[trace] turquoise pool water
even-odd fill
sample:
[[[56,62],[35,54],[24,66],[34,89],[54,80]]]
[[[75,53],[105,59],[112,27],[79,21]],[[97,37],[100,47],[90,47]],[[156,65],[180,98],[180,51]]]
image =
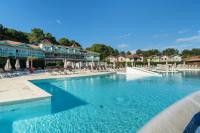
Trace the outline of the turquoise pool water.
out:
[[[54,133],[111,133],[134,133],[153,117],[170,105],[187,95],[200,89],[200,73],[179,73],[172,75],[163,75],[163,77],[153,77],[138,79],[132,79],[123,75],[114,74],[110,75],[75,78],[53,79],[30,81],[53,95],[51,99],[42,100],[33,102],[17,104],[9,106],[0,106],[0,132],[3,133],[7,132],[22,133],[41,133],[45,132]]]

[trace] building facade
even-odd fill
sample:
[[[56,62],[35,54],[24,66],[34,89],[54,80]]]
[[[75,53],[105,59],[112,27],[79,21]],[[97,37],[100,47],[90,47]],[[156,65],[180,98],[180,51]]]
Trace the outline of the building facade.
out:
[[[83,50],[81,48],[75,47],[69,47],[57,45],[51,44],[40,43],[42,44],[39,44],[39,47],[44,51],[45,55],[45,60],[48,61],[62,60],[65,59],[69,61],[74,61],[74,62],[78,61],[89,62],[96,62],[100,61],[100,55],[99,53]]]
[[[45,57],[45,55],[43,51],[38,47],[33,45],[23,43],[12,41],[0,41],[0,57],[6,57],[10,58],[8,57],[19,58],[37,58],[41,59]]]

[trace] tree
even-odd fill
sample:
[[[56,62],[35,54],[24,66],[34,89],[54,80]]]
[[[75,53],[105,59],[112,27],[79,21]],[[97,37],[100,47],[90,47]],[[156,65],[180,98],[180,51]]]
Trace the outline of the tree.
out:
[[[126,55],[130,55],[133,54],[129,51],[127,51]]]
[[[0,24],[0,40],[3,40],[4,34],[4,28],[2,24]]]
[[[144,50],[143,52],[141,49],[137,49],[139,50],[136,50],[136,54],[140,55],[138,54],[144,54]]]
[[[38,28],[33,28],[29,38],[30,43],[38,43],[42,42],[45,38],[45,35],[42,29]]]
[[[126,56],[126,55],[125,51],[121,51],[120,54],[122,56]]]
[[[193,53],[189,50],[186,49],[182,51],[182,56],[185,58],[190,57],[192,54]]]
[[[171,56],[169,55],[175,55],[179,54],[179,51],[176,49],[172,48],[168,48],[164,50],[163,49],[163,53],[162,51],[163,55]]]
[[[118,56],[119,54],[119,52],[116,48],[114,51],[114,55],[112,56]]]
[[[57,44],[56,38],[50,33],[45,33],[44,35],[44,39],[46,39],[50,41],[51,43],[56,44]]]
[[[57,42],[61,45],[66,46],[71,46],[70,42],[67,38],[64,37],[62,38]]]
[[[96,52],[100,53],[100,59],[103,60],[107,57],[112,55],[119,54],[117,52],[119,51],[115,50],[111,47],[104,44],[94,44],[89,48],[87,48],[87,50]]]
[[[192,55],[195,56],[199,56],[200,54],[200,49],[196,48],[193,48],[191,51]]]

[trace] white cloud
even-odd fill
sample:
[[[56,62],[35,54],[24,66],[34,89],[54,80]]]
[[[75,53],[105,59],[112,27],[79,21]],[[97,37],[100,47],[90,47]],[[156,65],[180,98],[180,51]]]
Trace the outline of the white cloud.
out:
[[[156,34],[151,37],[155,38],[166,38],[170,36],[168,33],[164,33],[166,34]]]
[[[170,48],[183,49],[189,48],[193,46],[192,44],[186,44],[178,45],[174,44],[176,45],[169,45],[162,48],[163,49]]]
[[[128,47],[128,45],[126,44],[119,44],[118,47],[120,49],[124,49]]]
[[[58,24],[62,24],[62,21],[59,19],[57,19],[56,22]]]
[[[126,33],[128,34],[121,35],[120,38],[124,38],[129,37],[133,34],[129,33]]]
[[[180,30],[179,29],[178,34],[182,34],[186,33],[190,31],[190,29],[182,29],[184,30]]]
[[[200,42],[200,35],[193,35],[195,36],[181,38],[177,38],[176,41],[178,43],[188,42],[189,43]]]
[[[187,42],[188,43],[192,43],[199,42],[200,44],[200,32],[198,31],[197,35],[191,36],[190,37],[178,38],[176,40],[177,43],[183,43]]]

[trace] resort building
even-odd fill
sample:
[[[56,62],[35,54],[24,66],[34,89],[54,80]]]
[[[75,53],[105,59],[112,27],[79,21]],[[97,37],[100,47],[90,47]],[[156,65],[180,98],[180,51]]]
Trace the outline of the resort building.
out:
[[[113,56],[110,56],[106,58],[106,61],[109,62],[114,63],[112,62],[117,62],[117,58]]]
[[[182,61],[182,57],[180,55],[176,55],[168,56],[165,55],[160,57],[160,62],[167,62],[165,61],[170,62],[181,62]]]
[[[16,62],[17,58],[18,59],[21,65],[21,67],[27,68],[27,67],[31,68],[36,67],[44,68],[46,66],[62,66],[64,65],[64,61],[66,61],[74,63],[80,63],[84,64],[89,63],[94,66],[99,64],[100,58],[100,54],[95,52],[87,51],[73,45],[70,47],[56,45],[44,42],[43,43],[32,45],[34,44],[27,44],[19,42],[11,41],[5,40],[7,41],[0,41],[0,57],[5,61],[1,61],[0,66],[3,69],[6,64],[8,58],[10,63],[11,62]],[[39,63],[35,63],[33,62],[38,62],[36,61],[40,61]],[[11,66],[15,66],[13,65],[15,64],[11,63]]]
[[[117,62],[125,62],[126,60],[127,59],[123,56],[118,56],[117,58]]]
[[[165,62],[169,61],[169,57],[165,55],[160,57],[160,62]]]
[[[126,58],[126,62],[143,62],[144,61],[144,57],[142,55],[132,54],[130,56],[129,54]]]
[[[182,57],[179,55],[172,55],[174,56],[170,56],[169,59],[170,62],[181,62],[182,61]]]
[[[17,60],[21,62],[22,62],[22,66],[27,67],[31,67],[31,69],[34,65],[33,61],[34,62],[35,62],[43,60],[45,58],[45,54],[44,53],[39,47],[35,45],[27,44],[19,42],[12,41],[6,40],[4,41],[0,41],[0,51],[1,65],[0,67],[3,68],[6,62],[4,61],[6,60],[10,62],[11,59],[11,62],[15,62]],[[9,62],[11,69],[13,65],[14,67],[14,64],[10,63]],[[41,65],[37,66],[39,67],[42,67],[41,64],[42,63],[36,63]]]
[[[62,63],[65,60],[69,61],[74,63],[81,62],[85,64],[87,62],[93,62],[94,65],[99,63],[96,63],[100,61],[99,53],[83,50],[80,48],[74,45],[70,46],[72,47],[63,46],[47,43],[40,43],[39,46],[44,52],[45,54],[45,63],[48,67],[50,65],[54,66],[54,65]]]
[[[43,52],[38,46],[34,45],[28,44],[12,41],[11,41],[5,40],[7,41],[0,41],[0,56],[2,57],[6,57],[23,58],[44,58],[45,56]]]
[[[160,57],[156,55],[152,55],[154,56],[149,57],[149,61],[152,62],[160,62]]]
[[[192,57],[187,58],[184,60],[187,64],[192,65],[200,65],[200,56],[194,56]]]

